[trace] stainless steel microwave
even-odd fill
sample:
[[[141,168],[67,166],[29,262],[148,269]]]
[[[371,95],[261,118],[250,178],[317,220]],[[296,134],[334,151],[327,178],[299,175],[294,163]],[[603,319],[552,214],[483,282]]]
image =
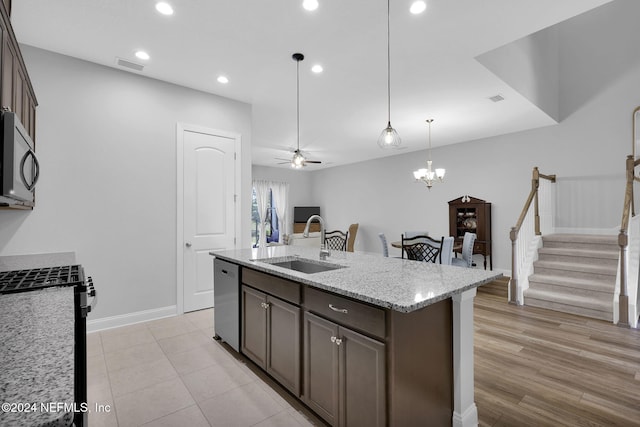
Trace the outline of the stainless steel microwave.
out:
[[[0,123],[2,134],[0,157],[0,188],[2,192],[0,196],[0,206],[5,206],[15,204],[26,206],[33,206],[34,198],[33,192],[39,177],[39,164],[35,154],[35,144],[14,112],[2,112]]]

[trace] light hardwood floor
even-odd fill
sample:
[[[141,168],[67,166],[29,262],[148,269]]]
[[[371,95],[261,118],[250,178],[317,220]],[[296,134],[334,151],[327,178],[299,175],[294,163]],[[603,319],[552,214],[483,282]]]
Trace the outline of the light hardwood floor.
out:
[[[532,307],[506,304],[506,296],[497,295],[489,287],[488,292],[479,290],[475,303],[475,396],[481,426],[640,426],[640,331],[616,326],[606,322]]]
[[[640,426],[640,331],[621,328],[605,322],[536,308],[509,305],[500,287],[490,285],[480,289],[475,301],[475,394],[481,426]],[[88,379],[90,407],[97,403],[110,406],[110,412],[90,413],[90,425],[95,426],[229,426],[306,426],[323,424],[303,407],[249,363],[232,355],[213,340],[213,310],[204,310],[181,316],[90,334]]]

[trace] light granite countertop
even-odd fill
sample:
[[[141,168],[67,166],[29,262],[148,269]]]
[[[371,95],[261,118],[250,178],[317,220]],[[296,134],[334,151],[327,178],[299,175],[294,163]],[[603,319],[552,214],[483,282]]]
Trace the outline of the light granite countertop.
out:
[[[502,276],[502,274],[490,271],[384,257],[371,253],[333,251],[325,261],[320,261],[319,248],[296,246],[272,246],[260,249],[244,249],[209,252],[215,257],[260,271],[349,297],[385,308],[401,312],[411,312],[470,289],[475,288]],[[309,274],[273,265],[268,262],[293,259],[293,257],[309,259],[315,262],[338,265],[345,268]]]
[[[15,412],[0,410],[0,426],[71,426],[73,413],[55,407],[42,407],[41,404],[62,403],[73,406],[74,400],[74,287],[53,287],[25,292],[0,295],[0,312],[2,316],[0,323],[0,403],[14,404]],[[16,406],[19,404],[36,404],[26,409]]]

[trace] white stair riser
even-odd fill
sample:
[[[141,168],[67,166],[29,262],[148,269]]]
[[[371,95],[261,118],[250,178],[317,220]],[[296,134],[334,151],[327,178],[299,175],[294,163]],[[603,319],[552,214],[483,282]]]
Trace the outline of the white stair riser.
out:
[[[529,283],[531,288],[548,291],[552,291],[560,293],[566,293],[583,296],[590,296],[596,299],[604,301],[613,301],[613,296],[612,287],[604,285],[599,289],[579,287],[581,285],[570,286],[544,282],[530,280]]]

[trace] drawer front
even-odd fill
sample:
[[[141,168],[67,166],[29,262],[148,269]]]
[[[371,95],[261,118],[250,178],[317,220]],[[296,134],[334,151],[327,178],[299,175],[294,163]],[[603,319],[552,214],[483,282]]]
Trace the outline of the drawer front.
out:
[[[361,303],[333,294],[305,286],[303,290],[304,299],[304,305],[306,309],[345,326],[359,330],[384,340],[385,336],[385,313],[384,309],[374,307]]]
[[[294,304],[299,305],[301,304],[301,285],[297,283],[247,268],[242,268],[242,282],[255,288]]]

